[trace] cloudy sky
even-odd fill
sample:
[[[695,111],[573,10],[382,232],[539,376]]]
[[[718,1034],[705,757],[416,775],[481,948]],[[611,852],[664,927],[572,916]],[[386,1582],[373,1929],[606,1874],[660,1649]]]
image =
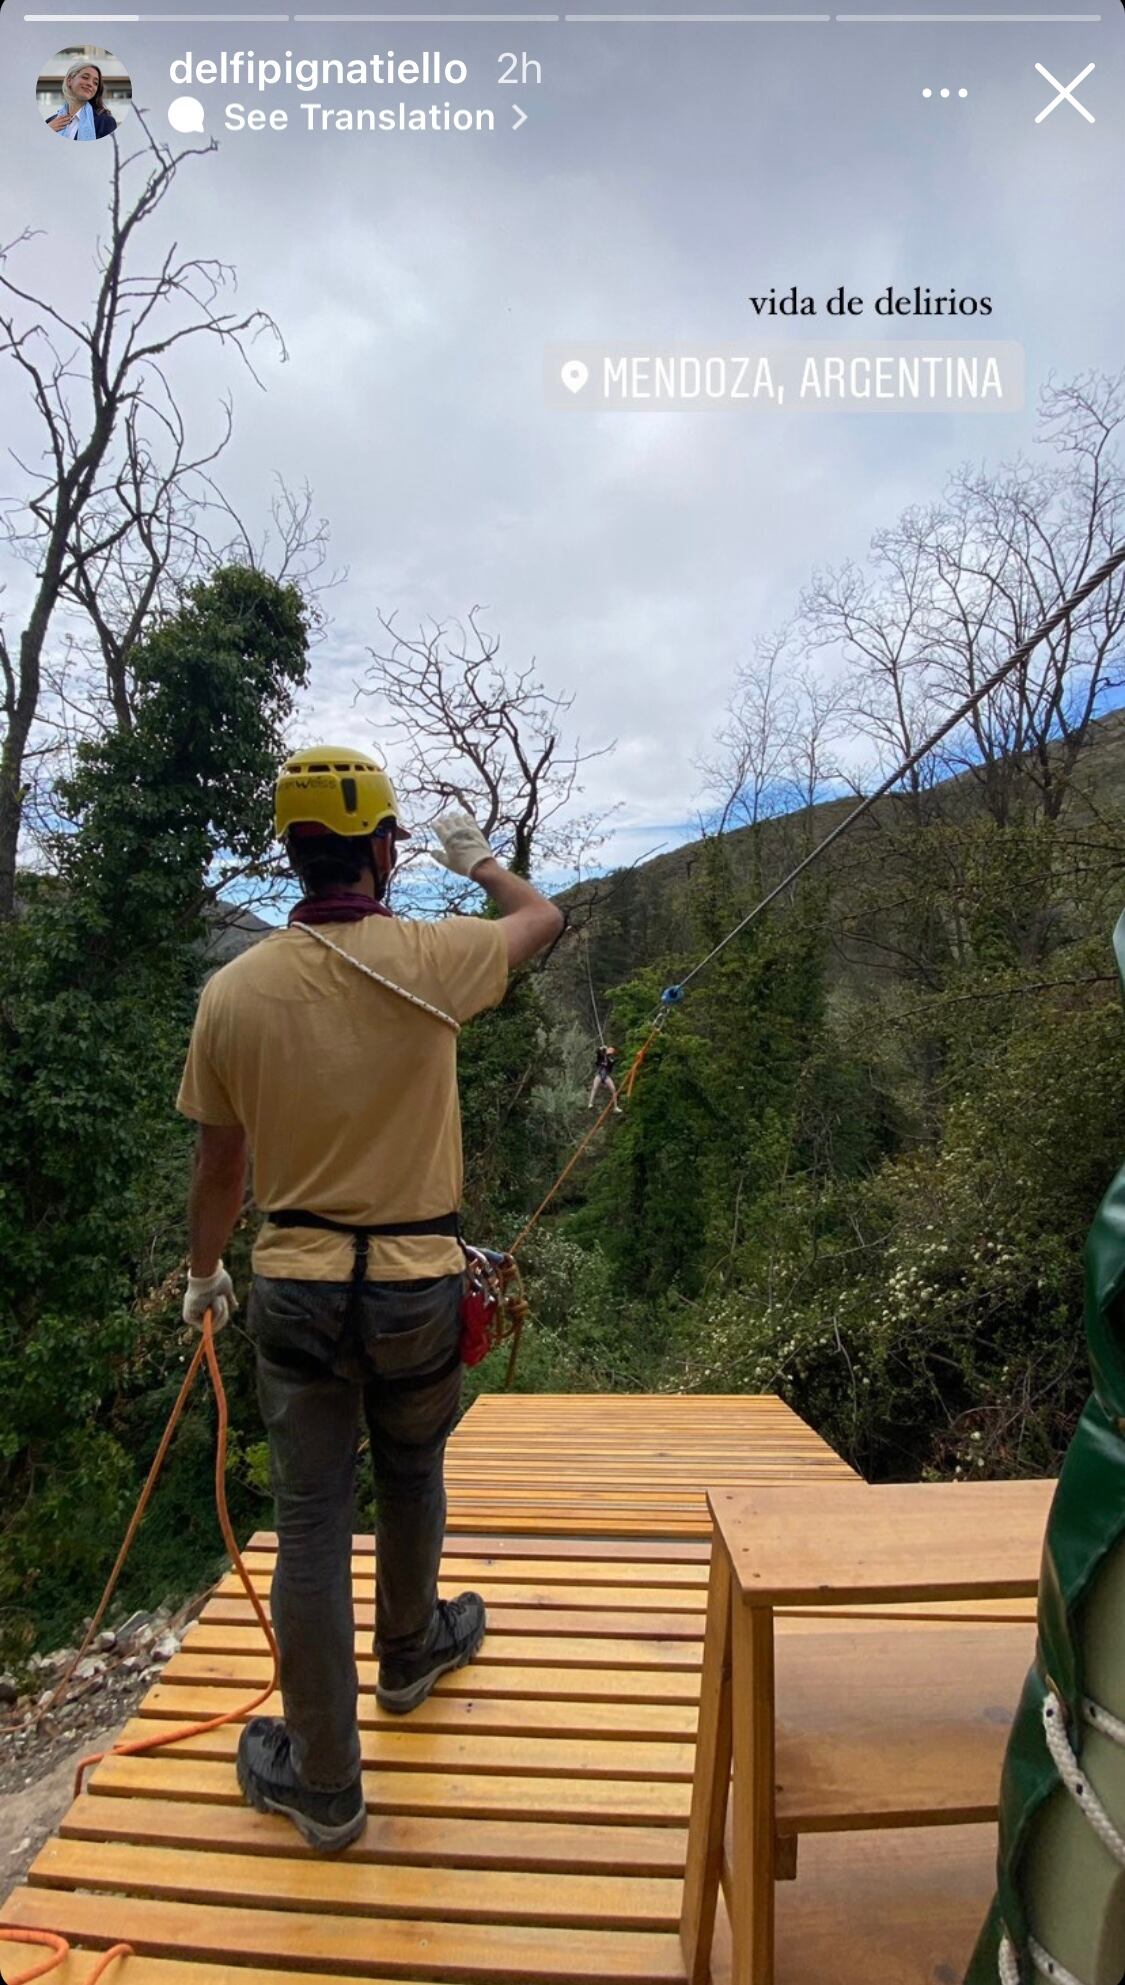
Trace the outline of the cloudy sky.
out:
[[[30,221],[43,234],[18,255],[20,278],[45,284],[60,308],[81,311],[103,208],[108,146],[76,147],[44,135],[33,82],[49,54],[85,34],[122,57],[163,135],[172,61],[237,48],[345,57],[438,48],[470,65],[461,88],[320,89],[314,100],[349,105],[445,102],[495,108],[493,134],[307,134],[297,89],[198,88],[220,150],[186,167],[151,236],[237,265],[241,301],[269,309],[285,332],[287,364],[262,351],[263,393],[211,356],[180,367],[180,395],[205,433],[225,388],[236,391],[237,429],[223,481],[246,515],[264,514],[274,473],[312,485],[349,581],[332,598],[333,625],[318,654],[304,734],[354,735],[353,688],[379,611],[450,620],[479,603],[513,663],[533,656],[548,687],[574,693],[582,738],[618,748],[591,769],[588,798],[624,801],[614,859],[671,838],[690,816],[699,780],[692,767],[753,636],[787,615],[812,568],[862,554],[872,530],[938,491],[946,471],[965,458],[997,460],[1029,442],[1032,414],[585,413],[544,404],[543,347],[565,341],[760,342],[748,295],[794,284],[820,300],[840,283],[871,299],[888,284],[991,295],[992,318],[958,323],[953,334],[1015,339],[1026,347],[1030,399],[1046,374],[1120,363],[1125,293],[1119,226],[1124,165],[1125,19],[1118,0],[1100,0],[1103,20],[952,25],[572,22],[480,25],[408,22],[226,23],[55,25],[27,22],[8,0],[0,16],[4,145],[0,235],[8,240]],[[221,123],[232,100],[290,110],[287,132],[224,134]],[[1078,94],[1097,117],[1092,126],[1065,102],[1039,126],[1034,119],[1052,95],[1035,62],[1065,82],[1096,62]],[[15,374],[0,367],[0,430],[19,439],[27,423]],[[507,48],[538,59],[544,80],[503,89],[496,65]],[[900,319],[897,335],[935,335],[944,325]],[[851,333],[886,334],[870,314]],[[513,96],[529,118],[513,132]],[[824,317],[799,332],[832,335]],[[1,493],[20,486],[8,464]]]

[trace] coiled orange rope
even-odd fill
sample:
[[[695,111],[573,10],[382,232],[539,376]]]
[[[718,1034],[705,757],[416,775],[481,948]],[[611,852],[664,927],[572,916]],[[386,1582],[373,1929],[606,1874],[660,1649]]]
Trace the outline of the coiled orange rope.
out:
[[[128,1756],[150,1752],[205,1734],[251,1715],[278,1689],[279,1655],[272,1628],[245,1566],[230,1522],[225,1483],[229,1424],[228,1403],[215,1348],[212,1311],[206,1311],[200,1343],[189,1366],[113,1568],[81,1647],[42,1713],[45,1718],[65,1695],[77,1668],[94,1641],[109,1606],[163,1468],[173,1438],[203,1362],[207,1363],[218,1414],[215,1466],[215,1504],[224,1543],[268,1643],[273,1668],[269,1684],[248,1703],[208,1720],[118,1745],[81,1759],[76,1771],[75,1796],[80,1796],[86,1773],[109,1756]],[[24,1944],[41,1944],[55,1954],[44,1963],[14,1976],[7,1985],[32,1985],[32,1981],[47,1977],[68,1959],[71,1949],[66,1939],[52,1932],[0,1927],[0,1940]],[[601,1112],[507,1252],[512,1255],[522,1246],[615,1106],[610,1102]],[[646,1056],[662,1028],[663,1016],[655,1023],[631,1062],[621,1092],[630,1097]],[[97,1985],[116,1958],[135,1954],[129,1944],[116,1944],[98,1960],[85,1985]],[[520,1282],[517,1299],[519,1311],[506,1382],[511,1385],[526,1304]]]
[[[58,1968],[71,1955],[67,1940],[55,1933],[30,1929],[22,1930],[0,1928],[0,1939],[21,1944],[41,1945],[54,1950],[54,1956],[46,1962],[13,1975],[6,1985],[32,1985],[32,1981],[45,1977]],[[87,1980],[87,1985],[96,1985],[117,1958],[135,1955],[131,1945],[122,1942],[109,1949],[96,1963]]]
[[[277,1645],[268,1617],[250,1579],[233,1533],[226,1496],[226,1472],[229,1418],[228,1403],[215,1348],[213,1314],[209,1308],[204,1316],[201,1341],[191,1361],[108,1583],[82,1646],[43,1714],[47,1715],[63,1695],[103,1619],[159,1477],[173,1437],[202,1364],[206,1362],[216,1402],[218,1421],[215,1458],[215,1505],[224,1542],[267,1641],[273,1665],[270,1683],[246,1704],[218,1716],[147,1738],[118,1744],[81,1760],[76,1771],[75,1796],[80,1795],[86,1773],[107,1756],[129,1756],[160,1749],[213,1731],[229,1723],[250,1716],[278,1689],[279,1661]],[[54,1972],[71,1955],[68,1940],[52,1932],[0,1928],[0,1941],[40,1944],[55,1952],[47,1962],[16,1975],[7,1985],[27,1985]],[[96,1985],[116,1958],[135,1954],[129,1944],[116,1944],[98,1960],[85,1985]]]

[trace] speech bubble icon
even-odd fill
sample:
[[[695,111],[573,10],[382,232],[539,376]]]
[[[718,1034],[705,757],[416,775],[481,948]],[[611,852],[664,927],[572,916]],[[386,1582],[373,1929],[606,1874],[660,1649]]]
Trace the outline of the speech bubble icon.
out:
[[[589,369],[585,362],[575,359],[563,363],[560,375],[563,384],[573,395],[582,391],[589,379]]]
[[[203,133],[205,126],[205,116],[203,104],[196,98],[191,96],[180,96],[168,106],[168,122],[174,131],[182,135]]]

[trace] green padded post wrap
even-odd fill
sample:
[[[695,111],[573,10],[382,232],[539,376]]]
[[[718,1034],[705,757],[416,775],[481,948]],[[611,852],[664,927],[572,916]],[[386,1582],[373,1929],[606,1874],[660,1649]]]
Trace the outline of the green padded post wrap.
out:
[[[1118,1698],[1125,1694],[1125,1620],[1107,1649],[1104,1608],[1095,1607],[1095,1589],[1125,1533],[1125,1166],[1114,1179],[1095,1217],[1086,1248],[1085,1320],[1094,1389],[1065,1458],[1047,1527],[1039,1588],[1036,1662],[1027,1678],[1010,1737],[1001,1783],[997,1897],[966,1975],[966,1985],[998,1985],[1000,1940],[1005,1929],[1020,1958],[1021,1985],[1038,1985],[1027,1951],[1029,1926],[1042,1936],[1033,1887],[1036,1834],[1047,1825],[1046,1802],[1068,1800],[1046,1745],[1040,1714],[1049,1684],[1067,1707],[1070,1745],[1085,1759],[1096,1787],[1091,1735],[1081,1720],[1081,1699],[1087,1692],[1121,1716],[1104,1683],[1109,1660]],[[1113,934],[1117,965],[1125,991],[1125,914]],[[1089,1836],[1089,1851],[1095,1858],[1106,1853],[1076,1807],[1073,1826]],[[1074,1906],[1090,1917],[1097,1907],[1093,1884],[1089,1896],[1074,1895]],[[1097,1680],[1091,1679],[1093,1621],[1098,1620]],[[1119,1830],[1125,1833],[1125,1812],[1112,1813]],[[1085,1939],[1092,1950],[1098,1943],[1087,1922]],[[1066,1964],[1066,1952],[1056,1947],[1051,1954]],[[1120,1577],[1120,1563],[1112,1567],[1115,1591]]]

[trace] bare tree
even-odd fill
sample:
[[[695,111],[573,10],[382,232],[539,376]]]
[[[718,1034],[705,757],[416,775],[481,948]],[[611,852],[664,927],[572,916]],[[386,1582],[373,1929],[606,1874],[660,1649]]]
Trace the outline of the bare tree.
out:
[[[735,687],[711,751],[695,763],[704,778],[704,791],[716,810],[707,828],[721,833],[736,825],[756,825],[768,818],[807,812],[834,789],[842,777],[835,750],[842,736],[845,698],[843,682],[817,672],[800,653],[798,632],[791,626],[756,641],[750,659],[739,668]]]
[[[704,793],[716,807],[715,831],[724,832],[734,825],[757,825],[761,819],[785,809],[785,775],[797,722],[788,629],[778,634],[757,639],[750,659],[740,666],[733,692],[709,752],[695,762],[704,780]]]
[[[884,772],[911,754],[928,731],[971,695],[1125,536],[1125,473],[1119,453],[1125,410],[1125,376],[1089,373],[1068,384],[1049,383],[1041,398],[1038,444],[1043,453],[993,469],[963,468],[951,478],[939,502],[909,512],[874,538],[866,571],[850,566],[815,579],[802,601],[802,624],[811,645],[837,652],[848,672],[852,721]],[[922,796],[949,774],[964,774],[979,785],[991,816],[1004,826],[1020,811],[1057,818],[1095,715],[1124,680],[1125,576],[1118,572],[980,703],[960,730],[911,775],[906,788],[920,819],[933,817]]]
[[[108,534],[88,507],[76,521],[75,532],[83,547],[64,586],[64,603],[79,609],[77,627],[69,626],[61,658],[44,666],[43,729],[69,746],[110,720],[127,729],[132,725],[132,658],[137,643],[158,619],[181,606],[186,587],[217,566],[243,565],[298,584],[307,603],[314,639],[321,626],[320,595],[342,575],[325,575],[328,553],[328,521],[316,515],[309,486],[294,490],[277,476],[267,523],[254,535],[202,462],[187,464],[182,448],[183,420],[169,391],[164,415],[175,446],[172,460],[156,470],[138,434],[127,433],[117,489],[105,507],[129,518],[127,528]],[[212,458],[221,453],[231,432],[230,417]]]
[[[453,805],[472,813],[499,854],[518,873],[528,875],[532,864],[580,875],[613,809],[577,809],[584,767],[614,747],[586,750],[563,734],[574,696],[550,694],[536,676],[534,662],[509,670],[499,660],[500,641],[483,630],[477,606],[462,623],[425,623],[412,639],[399,632],[394,615],[378,617],[386,643],[371,650],[372,662],[359,693],[373,702],[379,734],[396,766],[396,784],[411,821],[426,826]],[[455,900],[466,894],[451,881]]]
[[[961,702],[1099,565],[1125,534],[1125,472],[1118,452],[1125,415],[1125,376],[1089,373],[1066,385],[1050,382],[1041,399],[1039,442],[1049,451],[1045,460],[1019,460],[994,474],[962,470],[917,550],[930,566],[935,619],[932,677],[945,708]],[[1057,820],[1097,711],[1125,679],[1125,577],[1119,572],[1087,601],[981,704],[943,754],[949,770],[965,772],[979,784],[991,815],[1003,826],[1022,812]]]
[[[706,772],[722,826],[791,811],[824,795],[824,764],[838,772],[837,753],[846,750],[855,789],[913,756],[926,736],[979,689],[1125,537],[1125,465],[1121,462],[1125,376],[1089,373],[1065,385],[1050,381],[1042,397],[1036,453],[996,468],[961,468],[933,504],[913,508],[873,538],[867,561],[814,575],[785,634],[759,642],[739,677]],[[964,909],[985,886],[981,865],[1011,858],[1012,844],[986,852],[978,809],[966,807],[967,787],[979,790],[986,821],[1033,830],[1019,854],[1026,880],[1007,905],[1006,939],[1025,962],[1043,958],[1052,943],[1059,905],[1047,884],[1053,839],[1035,834],[1036,823],[1059,820],[1095,719],[1125,681],[1125,574],[1117,574],[1035,648],[942,744],[909,772],[898,795],[872,814],[868,830],[881,838],[875,863],[865,837],[853,843],[843,941],[929,987],[951,963],[968,961],[977,939]],[[993,880],[990,931],[1004,922]],[[808,752],[804,779],[794,779],[793,759]]]
[[[29,230],[0,251],[0,354],[22,375],[42,440],[38,452],[11,458],[27,482],[26,491],[0,501],[0,537],[34,574],[30,600],[18,634],[0,625],[4,734],[0,755],[0,920],[13,914],[17,854],[26,795],[26,775],[43,697],[49,634],[60,608],[78,607],[85,616],[104,671],[106,695],[117,723],[130,722],[127,658],[131,644],[175,583],[199,564],[208,470],[229,434],[229,405],[215,439],[192,446],[163,368],[178,346],[204,338],[233,353],[256,379],[250,352],[258,338],[268,335],[285,355],[279,331],[267,314],[223,307],[236,285],[233,270],[214,260],[184,257],[173,243],[151,267],[138,266],[139,239],[187,161],[214,151],[213,143],[173,154],[157,143],[140,119],[144,142],[126,157],[115,138],[106,236],[98,246],[97,285],[89,315],[78,322],[21,284],[11,271],[17,250],[32,238]]]
[[[851,564],[815,575],[801,600],[799,629],[809,652],[832,653],[843,670],[839,715],[848,718],[861,755],[882,776],[913,753],[933,724],[938,701],[930,673],[933,609],[927,563],[916,542],[925,527],[922,513],[910,512],[894,527],[875,534],[867,572]],[[912,811],[919,822],[926,816],[925,795],[938,775],[932,762],[925,762],[910,773],[906,788]]]

